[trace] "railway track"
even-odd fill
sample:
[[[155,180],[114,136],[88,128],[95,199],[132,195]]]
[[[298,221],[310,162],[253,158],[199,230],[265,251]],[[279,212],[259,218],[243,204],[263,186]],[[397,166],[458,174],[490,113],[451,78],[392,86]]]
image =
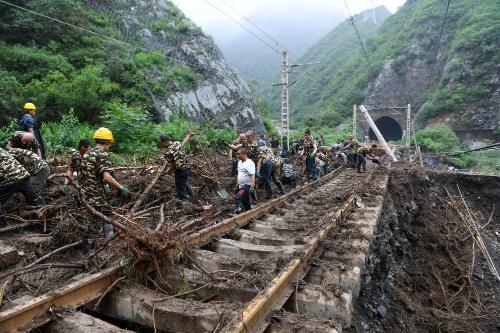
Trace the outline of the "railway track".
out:
[[[173,290],[179,291],[172,296],[129,283],[109,291],[116,281],[123,277],[123,267],[119,264],[104,271],[83,278],[60,289],[13,307],[0,313],[0,332],[10,332],[20,329],[29,330],[43,325],[47,332],[122,332],[125,328],[138,332],[155,330],[159,332],[332,332],[340,332],[342,328],[350,325],[353,301],[359,293],[365,256],[368,251],[382,205],[384,193],[388,178],[383,169],[371,169],[365,174],[359,174],[351,169],[341,167],[317,181],[264,204],[250,211],[226,220],[190,236],[187,242],[194,250],[185,256],[189,258],[180,268],[180,274],[171,274],[167,279]],[[58,321],[52,320],[60,308],[69,309],[82,308],[84,312],[58,314]]]

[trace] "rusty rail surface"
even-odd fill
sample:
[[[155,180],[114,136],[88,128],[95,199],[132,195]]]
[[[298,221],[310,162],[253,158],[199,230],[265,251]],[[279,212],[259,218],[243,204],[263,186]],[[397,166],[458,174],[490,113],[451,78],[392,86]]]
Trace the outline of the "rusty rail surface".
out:
[[[50,308],[76,308],[100,297],[115,280],[123,276],[122,269],[124,265],[116,265],[105,270],[31,300],[24,304],[19,305],[0,313],[0,332],[15,332],[20,328],[24,330],[37,327],[49,322],[52,318],[46,314]],[[215,238],[219,237],[245,225],[253,219],[263,216],[284,203],[295,195],[317,188],[335,177],[346,166],[341,166],[318,180],[300,187],[284,195],[270,201],[242,214],[225,220],[213,226],[204,229],[189,237],[187,244],[191,246],[206,244]]]
[[[23,331],[40,326],[50,321],[52,318],[48,313],[51,308],[72,307],[76,308],[100,297],[115,280],[122,275],[120,266],[114,266],[103,271],[92,275],[41,296],[35,298],[23,304],[18,305],[10,309],[0,312],[0,332],[17,332],[21,327]]]

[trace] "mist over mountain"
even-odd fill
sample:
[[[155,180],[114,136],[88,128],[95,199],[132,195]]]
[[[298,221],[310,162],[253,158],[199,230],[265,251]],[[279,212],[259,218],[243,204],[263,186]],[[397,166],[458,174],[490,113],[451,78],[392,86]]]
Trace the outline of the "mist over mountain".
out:
[[[298,57],[302,56],[308,48],[317,42],[328,32],[345,19],[345,12],[340,10],[337,3],[330,4],[321,2],[312,7],[308,1],[303,1],[304,5],[287,6],[285,1],[278,1],[245,16],[289,49],[291,54],[290,61],[298,61]],[[268,89],[273,89],[271,85],[281,67],[281,55],[274,51],[250,34],[244,31],[235,36],[233,29],[242,30],[235,25],[235,29],[231,26],[228,33],[217,33],[216,41],[229,63],[235,67],[247,81],[253,83],[260,94],[265,95]],[[271,42],[272,46],[280,50],[283,48]]]
[[[309,48],[301,58],[299,63],[310,63],[321,62],[321,64],[315,64],[292,70],[290,74],[290,82],[294,82],[290,88],[291,100],[292,120],[293,124],[302,123],[306,117],[313,117],[328,106],[319,102],[322,90],[335,76],[337,71],[351,56],[359,51],[360,44],[357,38],[350,19],[346,19],[324,36],[315,44]],[[373,36],[391,14],[385,6],[380,6],[353,16],[363,41]],[[276,116],[281,104],[281,90],[277,89],[265,95],[270,104]]]

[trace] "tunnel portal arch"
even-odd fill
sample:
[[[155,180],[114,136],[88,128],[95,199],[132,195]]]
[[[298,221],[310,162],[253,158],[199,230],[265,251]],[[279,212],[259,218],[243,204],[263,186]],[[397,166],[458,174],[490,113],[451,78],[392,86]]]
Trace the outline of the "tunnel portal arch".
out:
[[[374,121],[376,125],[386,141],[400,141],[403,137],[403,130],[397,120],[389,116],[383,116]],[[376,135],[370,127],[369,132],[369,140],[377,140]]]

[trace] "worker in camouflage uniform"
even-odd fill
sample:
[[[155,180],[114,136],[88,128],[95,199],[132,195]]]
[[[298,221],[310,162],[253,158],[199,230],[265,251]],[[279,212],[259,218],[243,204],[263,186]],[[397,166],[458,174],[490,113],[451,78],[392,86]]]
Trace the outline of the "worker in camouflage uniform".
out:
[[[347,142],[344,146],[344,151],[348,152],[347,153],[347,160],[350,166],[353,168],[356,166],[357,162],[357,152],[361,144],[357,141],[352,133],[350,133],[348,138],[349,138]]]
[[[182,201],[187,201],[193,196],[188,181],[192,172],[188,160],[187,155],[184,150],[185,145],[193,138],[195,134],[191,132],[189,132],[182,142],[177,141],[173,142],[170,137],[166,136],[165,146],[167,149],[165,156],[166,161],[170,163],[171,167],[174,171],[175,177],[175,184],[177,195]]]
[[[272,197],[271,181],[273,180],[278,189],[278,194],[284,194],[283,188],[280,179],[280,175],[281,163],[280,159],[275,156],[271,148],[261,143],[260,142],[259,153],[257,160],[256,175],[262,177],[264,181],[264,186],[267,193],[267,199]]]
[[[10,154],[4,149],[0,148],[0,222],[3,222],[3,216],[5,213],[3,206],[11,196],[13,194],[17,192],[21,193],[25,197],[28,204],[33,205],[43,205],[44,201],[42,197],[36,195],[31,184],[30,175],[26,169]]]
[[[98,211],[107,216],[112,218],[112,208],[106,200],[105,193],[105,185],[107,184],[113,188],[118,189],[120,194],[126,198],[129,194],[128,188],[120,184],[112,175],[112,163],[108,152],[114,141],[112,132],[106,128],[98,128],[93,137],[96,143],[96,147],[91,149],[82,157],[80,170],[81,176],[81,185],[86,201]],[[103,229],[105,234],[108,238],[112,237],[114,233],[112,225],[104,223]],[[90,240],[85,241],[90,242]]]
[[[313,138],[309,129],[307,129],[303,138],[303,143],[301,155],[303,155],[306,157],[305,162],[305,166],[307,177],[309,181],[315,179],[315,159],[317,151],[317,147],[314,142]]]
[[[242,147],[244,142],[246,141],[246,135],[243,133],[241,133],[238,138],[234,140],[232,144],[228,144],[228,150],[229,148],[228,154],[229,158],[232,163],[231,176],[236,176],[238,173],[238,162],[239,162],[237,154],[239,148],[236,147]]]
[[[46,182],[50,174],[50,168],[46,162],[43,159],[33,152],[25,149],[13,148],[8,151],[25,169],[30,174],[32,186],[34,191],[37,196],[43,197],[43,191],[44,191]]]
[[[83,156],[91,149],[91,144],[89,140],[83,139],[78,143],[77,149],[72,149],[69,154],[68,167],[65,180],[63,187],[63,191],[67,193],[69,182],[74,180],[74,173],[77,173],[77,176],[80,176],[81,172],[81,168],[82,160]]]
[[[317,180],[321,177],[321,173],[326,174],[328,171],[328,163],[329,161],[327,155],[321,152],[320,152],[316,154],[315,159],[315,178],[313,179]]]
[[[294,188],[296,187],[297,183],[298,174],[295,170],[292,164],[285,160],[284,159],[282,163],[281,174],[281,182],[284,184],[290,185]]]
[[[37,154],[39,156],[41,156],[41,153],[39,145],[35,137],[32,133],[28,132],[21,131],[17,131],[6,141],[6,149],[8,150],[12,148],[18,148],[30,150]]]
[[[357,169],[358,173],[361,173],[361,167],[365,173],[366,171],[366,159],[370,160],[374,163],[379,164],[379,161],[375,157],[373,154],[374,150],[378,148],[376,144],[372,144],[371,146],[365,145],[360,146],[357,151],[356,157],[357,165]]]

